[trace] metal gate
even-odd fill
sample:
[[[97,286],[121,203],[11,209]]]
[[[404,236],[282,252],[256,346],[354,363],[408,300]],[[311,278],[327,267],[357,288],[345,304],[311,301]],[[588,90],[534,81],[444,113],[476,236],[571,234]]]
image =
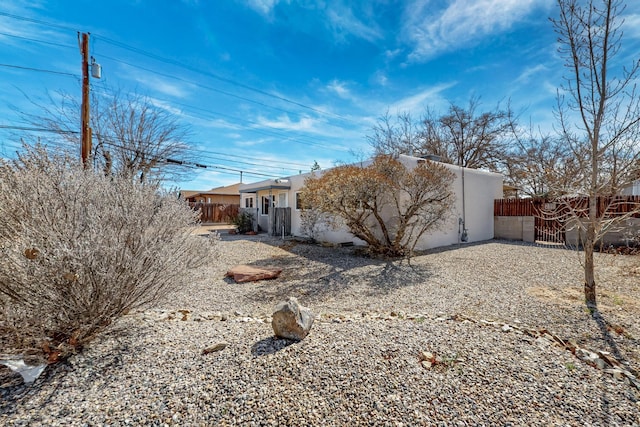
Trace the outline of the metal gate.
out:
[[[564,221],[559,220],[562,216],[558,212],[564,208],[557,206],[557,203],[544,200],[536,200],[534,203],[534,209],[537,213],[535,216],[535,240],[545,242],[561,244],[565,244],[566,240],[565,227]]]
[[[563,244],[566,242],[566,237],[564,224],[555,219],[546,219],[537,215],[535,218],[535,240],[545,242]]]

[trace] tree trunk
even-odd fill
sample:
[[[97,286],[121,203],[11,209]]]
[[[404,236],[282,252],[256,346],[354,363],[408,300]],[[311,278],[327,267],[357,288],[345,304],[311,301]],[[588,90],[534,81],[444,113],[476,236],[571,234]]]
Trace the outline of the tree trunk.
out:
[[[594,257],[595,235],[595,225],[593,221],[589,221],[587,225],[586,238],[584,244],[585,262],[584,266],[585,278],[584,288],[585,298],[585,303],[589,309],[597,309],[596,292],[596,287],[594,269]]]

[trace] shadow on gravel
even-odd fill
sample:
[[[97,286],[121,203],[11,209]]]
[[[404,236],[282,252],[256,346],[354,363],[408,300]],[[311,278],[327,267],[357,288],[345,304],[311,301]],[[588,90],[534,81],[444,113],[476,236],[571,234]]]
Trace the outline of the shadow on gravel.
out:
[[[11,415],[15,412],[19,404],[29,401],[31,397],[41,389],[47,390],[46,396],[37,407],[42,408],[46,407],[50,402],[51,398],[57,394],[60,387],[59,379],[64,377],[67,373],[73,369],[68,362],[64,361],[54,365],[48,366],[38,378],[33,383],[28,385],[24,383],[20,377],[14,381],[7,383],[8,387],[0,387],[0,415]]]
[[[297,344],[297,341],[280,338],[273,336],[259,341],[251,347],[251,354],[254,356],[263,356],[275,353],[293,344]]]
[[[48,366],[38,378],[31,385],[24,384],[20,376],[9,378],[10,381],[3,383],[0,376],[0,416],[14,414],[19,405],[29,402],[34,395],[38,395],[39,401],[37,407],[41,409],[46,407],[51,403],[51,399],[60,393],[66,376],[77,369],[70,360],[66,359]],[[82,367],[90,372],[89,377],[98,376],[107,376],[109,372],[127,368],[120,355],[129,353],[133,350],[127,342],[128,334],[131,330],[117,324],[102,333],[115,338],[117,345],[95,359],[89,368]],[[134,351],[144,351],[138,347]]]
[[[591,315],[592,318],[596,323],[602,335],[602,339],[607,346],[610,352],[617,361],[627,364],[630,362],[621,351],[615,338],[611,333],[612,328],[614,331],[617,327],[613,325],[608,321],[607,321],[599,310],[595,309]],[[631,369],[633,374],[637,376],[638,372],[635,369]]]
[[[301,268],[300,264],[294,257],[287,259],[277,259],[267,264],[263,260],[256,263],[283,268],[282,276],[265,286],[257,287],[247,291],[246,296],[249,300],[262,302],[285,299],[289,296],[304,296],[306,302],[312,302],[324,301],[328,298],[338,298],[347,293],[350,298],[355,294],[371,297],[383,296],[398,289],[426,282],[433,274],[428,267],[411,265],[404,261],[375,261],[346,267],[339,264],[333,264],[330,259],[319,259],[321,266],[307,266],[305,270]]]

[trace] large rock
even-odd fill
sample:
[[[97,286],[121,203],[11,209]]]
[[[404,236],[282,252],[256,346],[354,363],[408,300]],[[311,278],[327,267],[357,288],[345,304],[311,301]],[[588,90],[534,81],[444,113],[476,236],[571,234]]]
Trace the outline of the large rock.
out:
[[[237,265],[227,272],[226,276],[231,277],[238,283],[261,280],[277,278],[283,270],[281,268],[263,267],[256,267],[245,265]]]
[[[286,301],[279,302],[272,317],[272,326],[274,333],[277,337],[295,340],[302,340],[308,335],[314,320],[314,316],[309,309],[300,305],[296,298],[291,297]]]

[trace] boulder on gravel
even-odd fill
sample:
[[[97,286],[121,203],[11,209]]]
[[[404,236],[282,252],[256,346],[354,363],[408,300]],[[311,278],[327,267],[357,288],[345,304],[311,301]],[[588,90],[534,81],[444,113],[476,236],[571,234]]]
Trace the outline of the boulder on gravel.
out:
[[[226,277],[232,277],[238,283],[254,281],[277,278],[283,270],[281,268],[267,267],[257,267],[245,265],[239,265],[234,267],[226,273]]]
[[[308,335],[314,320],[314,316],[309,309],[299,304],[296,298],[291,297],[286,301],[278,303],[272,317],[272,326],[274,333],[277,337],[295,340],[299,341],[303,339]]]

